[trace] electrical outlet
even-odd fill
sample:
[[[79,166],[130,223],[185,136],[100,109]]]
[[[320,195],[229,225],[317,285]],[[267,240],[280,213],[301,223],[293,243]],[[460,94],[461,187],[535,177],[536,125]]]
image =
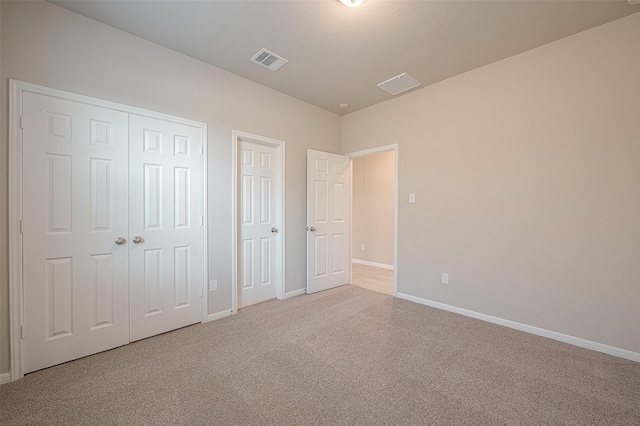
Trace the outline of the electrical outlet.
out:
[[[361,245],[361,250],[365,250],[365,245],[363,242]]]
[[[217,291],[218,287],[218,284],[217,279],[213,279],[215,280],[210,280],[209,291],[212,292]]]
[[[441,280],[442,284],[449,284],[449,274],[447,273],[442,273],[442,278]]]

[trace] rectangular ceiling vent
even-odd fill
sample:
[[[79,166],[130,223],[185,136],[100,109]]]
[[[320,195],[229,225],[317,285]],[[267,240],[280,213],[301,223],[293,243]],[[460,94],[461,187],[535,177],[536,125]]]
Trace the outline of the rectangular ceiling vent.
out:
[[[408,90],[412,89],[421,85],[422,84],[406,73],[404,73],[397,76],[378,84],[377,86],[395,96]]]
[[[287,60],[263,48],[255,55],[250,60],[261,65],[273,71],[277,70],[288,62]]]

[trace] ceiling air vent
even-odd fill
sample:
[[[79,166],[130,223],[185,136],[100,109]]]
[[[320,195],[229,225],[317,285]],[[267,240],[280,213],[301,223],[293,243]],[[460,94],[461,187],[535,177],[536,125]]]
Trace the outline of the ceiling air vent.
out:
[[[410,76],[406,73],[404,73],[378,84],[377,86],[393,95],[397,95],[401,93],[414,88],[421,85],[417,80]]]
[[[250,60],[261,65],[273,71],[277,70],[288,62],[287,60],[263,48],[255,55]]]

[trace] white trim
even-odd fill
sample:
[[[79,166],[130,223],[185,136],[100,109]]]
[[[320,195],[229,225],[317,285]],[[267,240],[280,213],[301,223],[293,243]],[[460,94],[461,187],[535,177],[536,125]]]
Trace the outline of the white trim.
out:
[[[390,270],[394,270],[394,265],[391,265],[374,262],[364,260],[356,259],[352,259],[352,263],[360,264],[370,266],[386,269]]]
[[[397,293],[395,297],[424,305],[477,319],[536,335],[548,338],[573,345],[637,362],[640,362],[640,353],[635,352],[580,338],[573,336],[520,323],[457,307],[402,293]]]
[[[203,247],[203,273],[204,280],[202,293],[201,312],[201,323],[209,322],[208,315],[209,293],[208,289],[210,280],[209,275],[208,239],[208,152],[208,128],[206,123],[202,123],[202,142],[203,146],[202,157],[203,190],[202,201],[202,207]]]
[[[10,336],[10,362],[11,382],[23,378],[23,342],[21,334],[21,327],[23,323],[23,296],[22,292],[23,258],[22,246],[23,242],[20,226],[22,214],[22,131],[20,124],[22,109],[22,89],[20,83],[14,80],[10,80],[9,104],[9,138],[8,142],[9,164],[9,247],[9,288],[10,302],[9,306]]]
[[[22,246],[22,235],[19,230],[22,217],[22,131],[20,121],[23,108],[23,93],[31,93],[109,109],[139,116],[154,118],[199,128],[202,130],[203,141],[203,215],[205,219],[203,226],[203,244],[204,274],[205,282],[208,282],[208,228],[206,219],[208,215],[207,196],[208,173],[207,124],[152,111],[38,85],[9,79],[9,138],[8,142],[9,162],[9,283],[10,354],[11,382],[23,378],[23,341],[21,335],[21,327],[23,323],[23,284],[22,267],[23,263]],[[208,304],[208,296],[202,301],[201,322],[207,320]]]
[[[302,289],[295,290],[290,292],[288,292],[285,294],[285,298],[287,299],[301,295],[306,294],[306,288],[302,288]]]
[[[225,310],[220,312],[212,314],[209,314],[206,319],[203,323],[207,323],[216,320],[224,318],[230,316],[234,315],[236,313],[232,310]]]
[[[238,163],[240,159],[237,154],[240,140],[244,140],[250,142],[276,148],[279,163],[278,178],[278,188],[281,200],[280,206],[281,214],[280,216],[281,220],[280,232],[281,238],[281,280],[277,283],[276,290],[276,295],[277,299],[281,300],[286,298],[285,292],[286,286],[286,264],[285,260],[286,256],[286,204],[285,196],[286,192],[285,159],[285,142],[280,140],[257,135],[233,129],[232,134],[232,253],[232,307],[231,311],[234,313],[238,311],[238,299],[237,294],[239,290],[238,276],[239,260],[240,255],[238,241],[239,233],[238,216],[239,212],[238,205]]]
[[[394,262],[393,266],[394,274],[394,296],[398,297],[398,229],[399,199],[399,144],[398,143],[378,147],[350,153],[345,155],[352,159],[379,153],[393,151],[394,153]],[[350,207],[350,216],[351,225],[353,222],[353,210],[352,205]],[[353,263],[353,258],[352,247],[350,247],[350,255]],[[350,282],[352,274],[352,267],[350,263]],[[351,167],[351,180],[353,175],[353,167]],[[353,226],[350,226],[350,232],[353,233]],[[351,195],[351,205],[353,199],[353,190]],[[353,241],[352,234],[349,241]]]
[[[6,384],[11,382],[11,376],[10,372],[6,372],[8,373],[4,373],[0,374],[0,385]]]

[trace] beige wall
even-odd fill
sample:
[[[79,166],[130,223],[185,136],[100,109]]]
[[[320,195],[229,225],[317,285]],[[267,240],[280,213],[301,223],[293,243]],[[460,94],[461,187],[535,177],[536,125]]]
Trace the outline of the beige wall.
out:
[[[394,264],[393,252],[394,210],[394,152],[385,152],[364,157],[354,158],[352,166],[353,186],[352,191],[353,207],[352,240],[352,255],[354,259],[390,265]],[[361,250],[361,244],[365,244],[365,249]]]
[[[231,309],[231,156],[232,130],[236,129],[286,141],[286,207],[287,229],[286,254],[286,292],[305,287],[306,219],[306,152],[308,148],[339,153],[340,121],[338,116],[211,66],[73,13],[49,3],[39,2],[2,2],[2,76],[1,108],[2,126],[0,152],[0,233],[2,240],[0,247],[0,311],[2,324],[0,328],[0,372],[8,372],[7,195],[7,79],[11,78],[205,122],[208,126],[209,170],[209,218],[210,278],[218,279],[219,290],[210,295],[210,313]]]
[[[346,153],[397,142],[399,146],[399,213],[398,286],[399,292],[634,351],[640,353],[640,145],[640,13],[613,22],[447,80],[342,118],[342,151]],[[450,273],[450,286],[440,284],[441,273]],[[407,204],[409,192],[416,192],[416,204]]]

